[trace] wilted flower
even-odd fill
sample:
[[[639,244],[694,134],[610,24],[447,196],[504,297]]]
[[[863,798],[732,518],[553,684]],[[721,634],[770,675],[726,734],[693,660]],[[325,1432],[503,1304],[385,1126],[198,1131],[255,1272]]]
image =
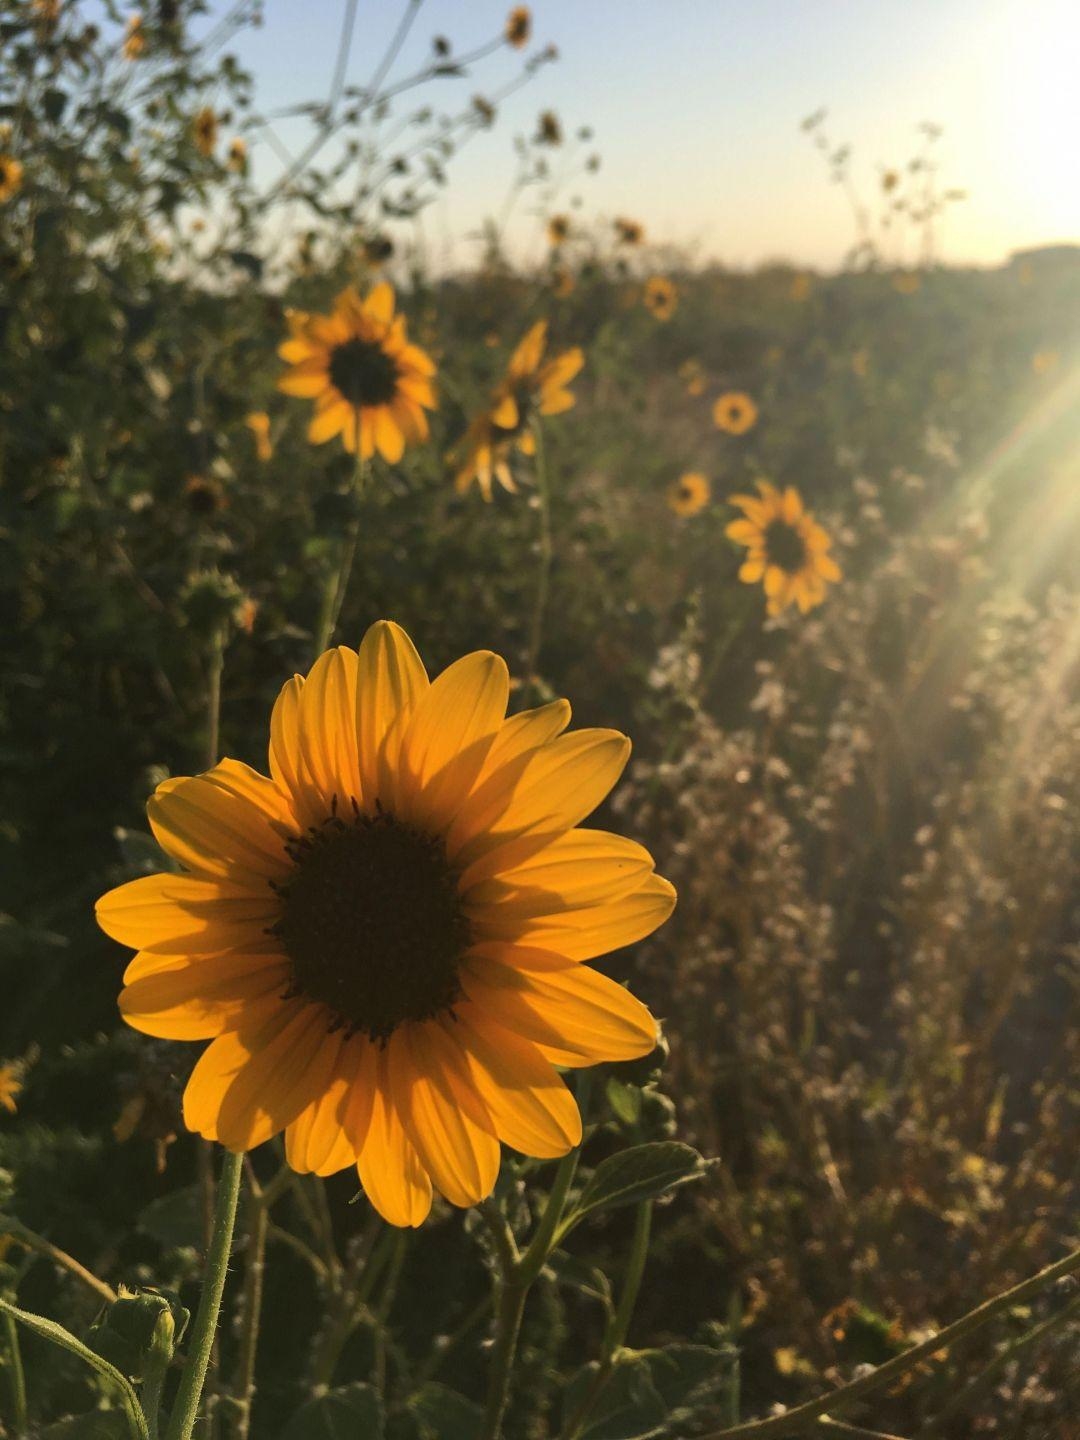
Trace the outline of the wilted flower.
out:
[[[504,32],[506,42],[514,48],[522,48],[527,44],[531,34],[532,22],[531,13],[529,7],[522,5],[513,8],[508,15]]]

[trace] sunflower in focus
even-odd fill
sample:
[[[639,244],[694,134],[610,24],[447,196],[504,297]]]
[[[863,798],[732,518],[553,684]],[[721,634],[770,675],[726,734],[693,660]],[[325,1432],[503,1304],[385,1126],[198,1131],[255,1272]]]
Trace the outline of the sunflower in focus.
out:
[[[718,429],[733,435],[741,435],[749,431],[756,423],[758,416],[758,409],[751,397],[742,392],[728,392],[717,398],[712,407],[713,420]]]
[[[645,285],[642,299],[645,306],[657,320],[666,321],[670,319],[677,308],[678,294],[676,286],[668,277],[654,276],[648,279]]]
[[[522,48],[527,44],[531,34],[532,22],[530,9],[526,6],[515,6],[508,15],[504,31],[505,41],[514,48]]]
[[[22,188],[23,174],[23,167],[20,161],[8,154],[0,154],[0,203],[5,202],[13,197]]]
[[[790,486],[781,491],[765,481],[757,481],[759,496],[733,495],[729,502],[743,512],[743,517],[728,524],[725,533],[749,551],[739,571],[739,579],[748,584],[763,583],[769,615],[777,615],[793,603],[804,614],[824,600],[826,584],[841,580],[841,571],[828,552],[833,542],[805,507],[797,490]]]
[[[406,445],[426,440],[429,432],[425,412],[436,404],[432,381],[436,366],[424,350],[408,342],[405,317],[394,313],[395,293],[387,281],[378,283],[363,300],[353,287],[340,292],[331,315],[290,314],[290,338],[279,347],[279,355],[292,367],[278,382],[278,389],[289,395],[315,400],[315,413],[308,429],[308,440],[319,445],[341,434],[346,450],[368,460],[376,450],[392,465],[400,461]]]
[[[128,60],[136,60],[144,54],[147,43],[144,28],[144,21],[141,14],[135,14],[128,19],[122,49],[123,57]]]
[[[560,414],[574,406],[575,398],[567,387],[584,365],[584,353],[576,346],[544,363],[547,335],[547,321],[540,321],[532,326],[512,354],[504,379],[494,392],[490,407],[474,419],[460,447],[462,462],[455,478],[456,489],[462,494],[475,478],[485,499],[490,500],[492,476],[510,492],[515,489],[508,462],[513,450],[531,456],[536,452],[534,425],[537,418]]]
[[[13,1115],[17,1110],[16,1099],[23,1089],[22,1072],[22,1067],[14,1062],[0,1063],[0,1107]]]
[[[384,621],[370,628],[358,650],[336,647],[283,687],[270,721],[269,778],[228,758],[201,776],[165,780],[147,805],[154,835],[183,872],[141,877],[106,894],[97,904],[98,921],[107,934],[139,951],[127,968],[120,1010],[132,1028],[169,1039],[208,1040],[185,1089],[183,1110],[186,1127],[238,1153],[284,1131],[287,1161],[297,1172],[333,1173],[355,1165],[370,1203],[391,1224],[416,1227],[427,1217],[435,1190],[456,1206],[474,1205],[492,1192],[500,1165],[500,1142],[538,1159],[563,1155],[581,1140],[576,1101],[555,1069],[642,1056],[656,1044],[657,1026],[645,1006],[585,962],[649,935],[669,916],[676,896],[641,845],[580,824],[615,785],[630,747],[618,732],[592,729],[564,735],[571,711],[564,700],[505,719],[509,682],[505,662],[488,651],[466,655],[432,682],[403,630]]]
[[[216,114],[212,108],[207,106],[200,109],[194,118],[193,127],[194,142],[200,154],[208,158],[212,156],[216,143],[218,131],[218,122]]]
[[[667,504],[674,514],[681,517],[689,517],[697,514],[709,504],[711,488],[708,478],[700,472],[686,472],[670,485],[667,492]]]
[[[547,223],[547,237],[550,245],[555,248],[561,246],[568,238],[570,231],[570,222],[568,217],[560,214],[552,216]]]
[[[245,425],[251,432],[254,439],[256,455],[260,462],[267,462],[273,457],[273,446],[271,438],[271,423],[269,415],[265,412],[251,412],[245,418]]]
[[[643,243],[644,237],[644,228],[639,222],[623,217],[617,217],[613,222],[618,242],[629,246],[637,246]]]

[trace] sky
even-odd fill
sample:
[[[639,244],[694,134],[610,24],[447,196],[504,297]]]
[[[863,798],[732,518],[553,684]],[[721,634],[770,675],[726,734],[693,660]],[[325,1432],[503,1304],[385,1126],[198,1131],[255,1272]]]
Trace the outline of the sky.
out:
[[[534,45],[557,44],[560,58],[501,106],[498,125],[473,140],[454,164],[447,193],[424,217],[429,245],[448,263],[467,261],[478,225],[502,205],[514,173],[513,136],[533,132],[540,109],[555,109],[567,130],[591,125],[602,166],[551,197],[549,207],[564,210],[580,195],[584,217],[633,216],[645,224],[650,241],[680,246],[695,258],[742,266],[779,258],[820,269],[839,265],[854,236],[849,206],[799,122],[824,105],[830,139],[852,145],[851,177],[863,200],[877,202],[882,169],[902,166],[917,152],[919,122],[933,121],[945,130],[936,147],[942,186],[965,190],[967,199],[950,207],[938,238],[939,257],[951,263],[1000,264],[1015,248],[1080,240],[1080,91],[1080,3],[1076,0],[535,0]],[[327,95],[347,0],[267,0],[265,25],[240,34],[230,47],[254,74],[260,106],[267,108]],[[461,53],[500,32],[509,5],[501,0],[425,0],[390,78],[409,73],[428,58],[431,36],[444,33]],[[360,0],[347,80],[362,85],[369,80],[405,7],[405,0]],[[505,47],[477,65],[467,78],[434,82],[424,96],[452,112],[513,78],[521,56]],[[536,198],[521,205],[507,234],[519,258],[536,257],[544,244]],[[257,175],[273,176],[279,164],[263,145],[253,147]],[[297,123],[280,134],[295,149],[309,132]],[[893,250],[897,264],[916,259],[911,245]],[[227,8],[215,0],[207,24]]]

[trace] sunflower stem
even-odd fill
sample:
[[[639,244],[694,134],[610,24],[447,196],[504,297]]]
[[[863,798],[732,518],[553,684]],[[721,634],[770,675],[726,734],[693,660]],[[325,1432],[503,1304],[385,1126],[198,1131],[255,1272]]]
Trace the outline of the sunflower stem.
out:
[[[365,487],[366,469],[360,447],[360,416],[357,410],[356,421],[356,459],[351,488],[355,507],[343,540],[337,569],[325,591],[315,649],[316,659],[326,650],[335,632],[343,606],[356,553],[361,522],[360,501]]]
[[[8,1352],[11,1395],[11,1419],[13,1440],[22,1440],[26,1433],[28,1420],[27,1409],[27,1396],[21,1348],[16,1324],[13,1317],[5,1311],[3,1319]]]
[[[224,661],[225,638],[223,632],[218,628],[211,639],[208,661],[205,767],[208,771],[217,763],[220,731],[221,686]]]
[[[270,1190],[256,1190],[252,1186],[250,1196],[250,1217],[245,1268],[239,1366],[234,1394],[236,1410],[236,1440],[248,1440],[251,1426],[251,1414],[255,1391],[255,1367],[261,1318],[266,1248],[270,1222],[269,1212],[273,1197],[268,1198]]]
[[[167,1433],[166,1440],[190,1440],[195,1425],[215,1338],[231,1248],[243,1170],[243,1155],[225,1151],[218,1184],[212,1235],[208,1253],[203,1289]]]
[[[526,679],[535,697],[539,698],[540,686],[538,670],[548,600],[553,550],[549,479],[541,425],[534,423],[533,433],[535,440],[535,468],[539,509],[539,538],[538,542],[539,564],[526,669]]]

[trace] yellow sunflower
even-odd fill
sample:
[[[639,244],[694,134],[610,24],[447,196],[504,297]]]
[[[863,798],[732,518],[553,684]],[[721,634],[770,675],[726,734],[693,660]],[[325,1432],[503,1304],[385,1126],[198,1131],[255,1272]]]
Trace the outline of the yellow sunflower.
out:
[[[251,412],[245,418],[245,424],[252,434],[254,439],[256,454],[259,461],[267,462],[273,457],[273,446],[270,433],[271,429],[271,423],[269,415],[265,412]]]
[[[688,517],[698,514],[710,502],[711,488],[708,478],[700,472],[686,472],[670,485],[667,492],[667,502],[670,508],[677,516]]]
[[[10,199],[21,189],[23,177],[23,167],[20,161],[8,154],[0,154],[0,204]]]
[[[124,57],[129,60],[136,60],[144,54],[147,43],[144,28],[144,21],[141,14],[135,14],[128,19],[122,50]]]
[[[642,244],[644,237],[644,228],[639,222],[623,217],[617,217],[613,222],[618,242],[630,246],[636,246]]]
[[[549,243],[552,247],[560,247],[567,239],[570,232],[570,222],[568,217],[560,214],[552,216],[547,223],[547,235]]]
[[[527,44],[531,34],[532,22],[531,13],[528,6],[515,6],[509,13],[504,30],[505,41],[514,48],[522,48]]]
[[[393,1225],[420,1225],[430,1209],[433,1189],[460,1207],[490,1195],[500,1166],[500,1142],[540,1159],[562,1155],[581,1140],[577,1104],[555,1069],[646,1055],[656,1043],[657,1026],[644,1005],[584,962],[648,936],[670,915],[676,896],[641,845],[605,831],[577,828],[617,781],[629,753],[628,739],[610,729],[564,733],[571,711],[564,700],[505,719],[509,682],[505,662],[489,651],[466,655],[431,682],[407,635],[393,623],[378,622],[358,649],[334,648],[283,687],[270,722],[269,778],[228,758],[200,777],[167,779],[148,803],[150,827],[182,872],[146,876],[119,887],[98,901],[97,918],[108,935],[139,950],[126,971],[120,1010],[131,1027],[167,1039],[210,1040],[187,1082],[183,1107],[186,1126],[238,1153],[284,1130],[287,1159],[296,1171],[329,1174],[355,1165],[371,1204]]]
[[[653,276],[648,279],[644,287],[643,302],[656,319],[663,321],[669,320],[677,308],[678,298],[677,288],[669,278],[661,276]]]
[[[756,423],[758,416],[757,406],[749,396],[742,392],[728,392],[717,398],[711,410],[716,427],[732,435],[741,435],[749,431]]]
[[[283,393],[315,400],[315,414],[308,428],[308,440],[319,445],[341,434],[346,450],[368,460],[376,450],[392,465],[400,460],[406,445],[426,440],[429,432],[425,410],[437,404],[431,380],[436,367],[425,351],[408,341],[404,316],[394,314],[395,294],[388,282],[378,283],[363,300],[351,286],[338,295],[331,316],[292,313],[289,319],[291,338],[279,347],[279,355],[292,367],[277,383]]]
[[[213,153],[216,143],[218,131],[218,119],[212,107],[203,107],[197,113],[194,119],[193,128],[194,139],[196,147],[203,156],[209,158]]]
[[[12,1114],[17,1113],[16,1099],[22,1090],[21,1068],[17,1063],[6,1062],[0,1065],[0,1107]]]
[[[242,175],[246,175],[248,170],[247,142],[241,137],[235,137],[229,145],[227,165],[232,172]]]
[[[475,478],[486,500],[491,500],[492,476],[509,491],[515,490],[508,459],[514,449],[531,457],[535,452],[534,420],[566,411],[576,403],[573,394],[566,388],[585,363],[582,350],[575,346],[544,364],[548,322],[541,320],[532,326],[511,356],[505,377],[494,393],[490,407],[474,419],[460,447],[462,462],[454,481],[457,491],[463,494]]]
[[[732,495],[729,502],[741,510],[744,517],[728,524],[726,534],[749,551],[739,571],[739,579],[748,584],[763,582],[768,614],[777,615],[793,602],[803,614],[822,602],[827,584],[841,579],[841,570],[829,554],[831,538],[804,507],[798,491],[791,486],[782,491],[765,481],[757,481],[759,496]]]

